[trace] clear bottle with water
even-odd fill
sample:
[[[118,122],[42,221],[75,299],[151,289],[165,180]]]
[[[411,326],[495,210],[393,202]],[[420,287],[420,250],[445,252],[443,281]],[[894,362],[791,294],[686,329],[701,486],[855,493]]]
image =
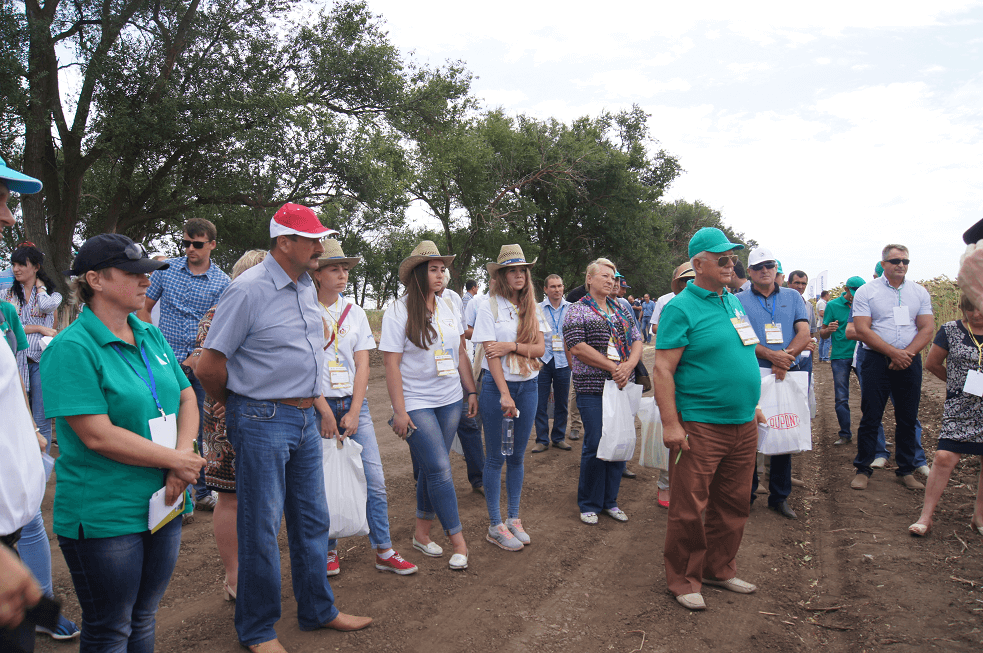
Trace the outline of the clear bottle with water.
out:
[[[504,456],[511,456],[514,452],[514,419],[510,417],[505,417],[502,422],[501,445],[501,454]]]

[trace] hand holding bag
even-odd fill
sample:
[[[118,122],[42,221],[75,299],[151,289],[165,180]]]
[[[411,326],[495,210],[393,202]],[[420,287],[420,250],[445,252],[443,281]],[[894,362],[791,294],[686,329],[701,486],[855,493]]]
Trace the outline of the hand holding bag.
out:
[[[346,438],[340,448],[337,439],[322,439],[323,467],[325,489],[330,519],[329,538],[334,539],[365,535],[370,533],[366,515],[367,487],[361,456],[362,446],[350,438]]]
[[[787,372],[785,379],[779,382],[771,372],[762,376],[761,397],[760,405],[767,421],[767,426],[758,425],[759,436],[758,451],[767,455],[780,455],[812,450],[811,427],[811,420],[808,402],[808,372]]]
[[[614,462],[630,460],[634,455],[636,437],[634,415],[639,411],[642,390],[641,385],[630,383],[620,390],[614,380],[606,380],[602,397],[602,433],[597,452],[597,459]]]

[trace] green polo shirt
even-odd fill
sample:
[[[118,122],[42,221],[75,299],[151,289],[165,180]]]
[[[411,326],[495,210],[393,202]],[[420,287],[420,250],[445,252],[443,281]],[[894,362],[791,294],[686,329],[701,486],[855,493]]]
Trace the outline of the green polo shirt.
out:
[[[839,328],[829,336],[832,338],[831,359],[848,359],[852,360],[857,342],[846,338],[846,329],[852,305],[846,303],[844,294],[840,296],[828,302],[823,320],[824,327],[835,320],[839,321]]]
[[[75,415],[106,414],[114,425],[151,440],[149,420],[161,416],[148,386],[147,368],[139,349],[144,347],[162,407],[167,414],[177,414],[181,391],[190,385],[159,329],[130,315],[128,322],[133,331],[136,346],[130,345],[113,335],[92,311],[86,308],[74,322],[53,339],[42,356],[40,365],[46,417],[56,419],[60,455],[56,464],[57,481],[54,508],[54,533],[74,540],[79,537],[79,527],[83,527],[85,537],[104,538],[148,531],[149,497],[164,486],[164,470],[130,465],[111,460],[87,448],[64,418]],[[126,360],[113,347],[116,343]]]
[[[0,301],[0,308],[5,318],[4,322],[0,327],[0,337],[6,338],[6,332],[11,331],[14,333],[17,346],[13,353],[28,349],[29,344],[16,308],[13,304],[4,301]]]
[[[674,375],[676,407],[684,421],[714,424],[743,424],[753,420],[760,395],[761,381],[754,345],[744,345],[731,320],[745,315],[741,302],[725,289],[722,295],[703,289],[690,281],[681,293],[665,306],[660,317],[656,341],[656,350],[685,348]]]

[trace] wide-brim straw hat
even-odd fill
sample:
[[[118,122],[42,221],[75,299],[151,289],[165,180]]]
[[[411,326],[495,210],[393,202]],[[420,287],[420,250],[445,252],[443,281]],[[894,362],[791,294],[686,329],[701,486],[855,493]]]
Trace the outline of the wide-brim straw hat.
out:
[[[448,267],[457,255],[441,255],[435,243],[428,240],[420,242],[412,251],[410,255],[401,262],[399,266],[398,275],[400,280],[404,285],[408,285],[408,279],[412,270],[421,263],[433,260],[441,260]]]
[[[318,269],[331,264],[348,264],[349,268],[353,267],[361,261],[361,257],[346,257],[338,240],[329,238],[322,241],[325,251],[318,259]]]
[[[521,247],[517,244],[508,244],[501,247],[497,262],[490,262],[486,264],[487,271],[492,274],[503,267],[532,266],[537,262],[538,257],[531,261],[527,261]]]

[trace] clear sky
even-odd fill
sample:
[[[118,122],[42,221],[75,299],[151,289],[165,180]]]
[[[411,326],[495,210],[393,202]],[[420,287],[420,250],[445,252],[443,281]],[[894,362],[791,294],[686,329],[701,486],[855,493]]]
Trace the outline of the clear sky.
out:
[[[911,250],[910,278],[955,277],[963,231],[983,214],[983,0],[774,2],[615,2],[604,4],[547,0],[466,3],[437,0],[368,0],[370,9],[384,18],[392,42],[403,52],[432,65],[460,59],[477,78],[472,91],[491,108],[564,121],[639,104],[650,116],[650,130],[661,146],[678,157],[685,172],[670,188],[666,199],[700,200],[723,213],[726,223],[773,250],[786,271],[800,267],[813,276],[827,268],[832,286],[855,274],[869,277],[885,243],[905,243]]]

